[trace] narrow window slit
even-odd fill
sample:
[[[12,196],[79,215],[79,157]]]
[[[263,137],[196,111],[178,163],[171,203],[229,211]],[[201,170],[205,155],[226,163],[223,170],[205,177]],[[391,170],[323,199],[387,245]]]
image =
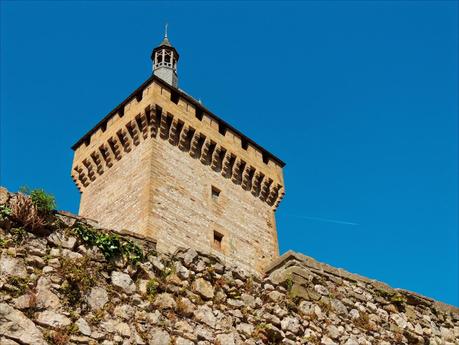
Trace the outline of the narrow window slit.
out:
[[[214,230],[213,243],[214,248],[220,251],[222,250],[223,234],[220,233]]]
[[[172,90],[171,93],[170,99],[173,103],[178,104],[180,97],[180,95],[176,92]]]
[[[221,190],[216,187],[212,185],[211,188],[211,195],[213,200],[217,200],[219,198],[221,191]]]
[[[263,161],[264,164],[268,164],[269,160],[269,157],[267,153],[265,152],[264,151],[262,155]]]
[[[224,123],[219,123],[219,133],[224,136],[225,136],[227,129],[226,125],[222,124]]]
[[[203,110],[200,108],[196,108],[196,113],[195,115],[197,119],[201,121],[203,117]]]

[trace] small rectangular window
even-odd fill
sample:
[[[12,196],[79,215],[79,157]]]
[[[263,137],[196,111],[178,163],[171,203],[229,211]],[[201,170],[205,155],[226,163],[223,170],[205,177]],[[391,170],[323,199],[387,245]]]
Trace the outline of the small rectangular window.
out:
[[[243,138],[242,137],[241,144],[242,149],[247,150],[248,148],[248,143],[247,139]]]
[[[180,97],[178,93],[172,90],[171,92],[171,96],[170,98],[173,103],[178,104],[179,100]]]
[[[265,152],[264,151],[262,155],[263,163],[268,164],[269,162],[269,157],[267,153]]]
[[[220,123],[219,124],[219,133],[224,136],[225,136],[227,129],[227,128],[224,124]]]
[[[222,234],[216,231],[214,231],[214,239],[213,244],[214,248],[221,251],[222,250],[222,246],[223,236]]]
[[[197,119],[201,121],[203,117],[203,110],[199,108],[195,108],[197,109],[194,111],[196,111],[195,115]]]
[[[211,195],[213,200],[217,200],[220,195],[220,190],[214,186],[212,186],[211,189]]]

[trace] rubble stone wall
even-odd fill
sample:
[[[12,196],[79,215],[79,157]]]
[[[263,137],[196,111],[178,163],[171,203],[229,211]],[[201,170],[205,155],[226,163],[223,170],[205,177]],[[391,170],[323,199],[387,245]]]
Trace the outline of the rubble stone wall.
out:
[[[216,345],[263,344],[384,345],[403,344],[459,345],[459,309],[407,291],[400,290],[329,266],[297,253],[288,252],[273,263],[264,274],[251,274],[239,267],[224,264],[218,257],[183,248],[170,255],[158,252],[153,241],[134,234],[116,234],[95,228],[81,217],[56,212],[46,217],[46,225],[39,228],[27,227],[9,211],[16,198],[0,188],[0,345],[83,344]],[[120,254],[110,256],[114,247],[121,248]],[[109,238],[113,246],[105,246]]]

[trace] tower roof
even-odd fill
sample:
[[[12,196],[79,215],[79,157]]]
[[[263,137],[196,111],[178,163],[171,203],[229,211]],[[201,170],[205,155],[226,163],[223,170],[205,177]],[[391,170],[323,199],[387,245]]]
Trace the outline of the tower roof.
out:
[[[159,46],[155,47],[152,52],[151,57],[152,61],[154,59],[154,55],[156,51],[166,47],[174,51],[174,53],[177,58],[178,61],[179,57],[179,53],[177,51],[170,42],[168,38],[168,24],[165,25],[165,30],[164,37]]]
[[[165,46],[172,47],[172,46],[167,36],[165,36],[159,46]]]

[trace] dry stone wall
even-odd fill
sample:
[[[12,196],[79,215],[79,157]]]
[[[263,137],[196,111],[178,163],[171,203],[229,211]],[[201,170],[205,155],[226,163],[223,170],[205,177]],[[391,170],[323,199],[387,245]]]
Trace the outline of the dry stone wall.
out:
[[[0,343],[5,345],[78,344],[149,344],[154,345],[312,344],[380,345],[401,344],[459,344],[459,318],[458,309],[406,291],[393,289],[385,285],[319,263],[308,257],[289,252],[272,264],[265,275],[252,275],[238,267],[226,266],[218,257],[183,248],[170,255],[157,252],[153,242],[133,234],[116,234],[95,228],[81,217],[60,213],[47,215],[45,224],[39,227],[26,226],[11,210],[18,197],[0,190]]]

